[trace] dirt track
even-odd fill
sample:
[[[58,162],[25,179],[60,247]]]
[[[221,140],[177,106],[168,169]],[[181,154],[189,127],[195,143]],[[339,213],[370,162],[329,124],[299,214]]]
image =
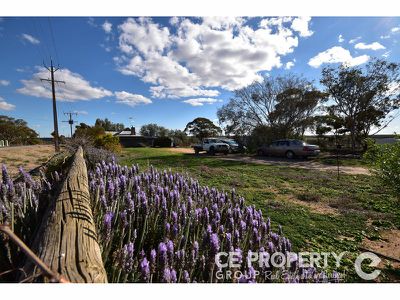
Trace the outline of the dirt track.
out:
[[[250,163],[269,165],[284,166],[296,168],[301,168],[311,170],[337,172],[337,167],[332,165],[325,165],[315,161],[311,159],[297,159],[291,160],[284,158],[272,157],[268,157],[248,156],[236,154],[226,156],[216,155],[215,158],[220,159]],[[371,175],[370,171],[366,168],[353,166],[340,166],[340,173],[348,174],[353,175]],[[189,148],[171,148],[170,151],[180,153],[193,153],[194,156],[193,149]],[[200,154],[203,156],[208,154]]]

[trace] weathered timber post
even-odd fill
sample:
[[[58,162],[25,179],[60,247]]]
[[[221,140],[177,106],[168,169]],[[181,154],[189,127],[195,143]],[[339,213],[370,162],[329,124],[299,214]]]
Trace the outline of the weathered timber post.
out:
[[[81,147],[75,153],[71,167],[58,195],[55,199],[55,202],[50,204],[45,214],[40,228],[32,246],[33,251],[49,266],[51,270],[59,273],[71,282],[86,283],[107,283],[107,277],[102,260],[90,203],[87,170],[83,155],[83,151]],[[27,260],[24,268],[28,276],[37,274],[39,269]]]

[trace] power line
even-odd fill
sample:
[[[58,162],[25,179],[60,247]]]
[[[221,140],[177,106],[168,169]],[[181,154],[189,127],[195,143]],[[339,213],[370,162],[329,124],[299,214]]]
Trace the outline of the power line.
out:
[[[60,65],[60,62],[58,54],[56,45],[54,35],[53,29],[50,17],[48,17],[48,22],[50,30],[51,39],[52,43],[55,53],[58,65],[59,63]]]

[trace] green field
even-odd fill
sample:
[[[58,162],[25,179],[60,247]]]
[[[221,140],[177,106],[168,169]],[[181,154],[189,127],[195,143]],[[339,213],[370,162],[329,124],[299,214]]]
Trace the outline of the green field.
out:
[[[173,152],[169,149],[151,148],[132,148],[123,150],[118,160],[122,165],[137,163],[143,170],[152,165],[159,169],[170,169],[176,172],[187,173],[199,180],[201,184],[227,191],[235,188],[238,193],[245,197],[247,204],[253,204],[263,211],[264,216],[269,216],[274,226],[282,225],[284,234],[290,238],[295,251],[314,251],[335,252],[348,251],[345,262],[338,271],[344,271],[348,274],[347,281],[358,281],[353,266],[355,256],[360,252],[359,248],[363,240],[367,239],[374,240],[379,239],[379,231],[392,228],[400,229],[400,201],[395,197],[372,176],[362,175],[343,175],[338,179],[334,173],[278,166],[260,165],[234,161],[228,161],[213,157]],[[398,277],[398,271],[394,271],[389,268],[380,276],[379,281],[393,280],[393,276]]]

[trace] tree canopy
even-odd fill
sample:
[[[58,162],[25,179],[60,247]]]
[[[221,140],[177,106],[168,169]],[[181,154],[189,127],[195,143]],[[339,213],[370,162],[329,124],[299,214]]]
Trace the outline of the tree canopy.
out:
[[[8,140],[10,144],[18,145],[19,144],[25,145],[28,144],[35,144],[39,143],[38,135],[36,131],[28,127],[27,122],[21,119],[17,119],[3,115],[0,115],[0,140]]]
[[[312,125],[312,118],[317,108],[319,103],[326,100],[327,94],[321,92],[314,88],[311,82],[300,76],[289,74],[284,76],[271,77],[265,76],[262,82],[255,82],[248,86],[234,92],[234,97],[230,99],[229,103],[220,108],[217,113],[220,123],[225,125],[225,132],[229,134],[243,135],[251,133],[256,128],[268,126],[277,132],[281,132],[282,137],[286,137],[297,134],[303,134],[306,129]]]
[[[363,140],[369,135],[373,127],[379,128],[383,125],[387,125],[391,120],[387,117],[390,112],[399,108],[400,100],[400,64],[374,59],[364,67],[353,67],[342,65],[336,68],[323,68],[321,83],[325,86],[326,91],[334,103],[326,108],[328,114],[336,117],[341,125],[341,131],[349,133],[353,150],[357,144],[362,144]]]
[[[221,128],[217,126],[210,120],[206,118],[198,117],[186,125],[185,131],[199,139],[201,139],[209,137],[216,136],[222,133],[222,132]]]
[[[168,136],[168,129],[162,126],[160,126],[154,123],[149,123],[151,124],[146,124],[141,127],[140,131],[140,135],[144,136],[153,137],[163,137]]]
[[[105,120],[97,118],[99,119],[96,119],[95,124],[96,127],[101,127],[106,131],[120,131],[124,130],[125,127],[124,124],[120,123],[114,123],[106,118],[104,119]]]

